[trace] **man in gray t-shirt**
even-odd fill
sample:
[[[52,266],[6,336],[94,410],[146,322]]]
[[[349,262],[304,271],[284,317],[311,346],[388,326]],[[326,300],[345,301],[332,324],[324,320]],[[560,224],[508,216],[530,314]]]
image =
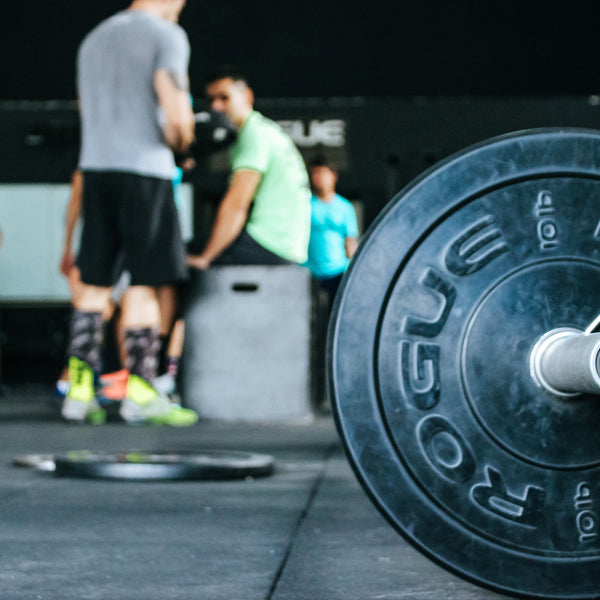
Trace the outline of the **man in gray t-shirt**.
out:
[[[150,86],[159,71],[178,77],[178,86],[187,87],[187,73],[190,51],[187,36],[179,26],[158,17],[148,11],[131,9],[117,14],[97,26],[84,40],[80,47],[77,59],[78,91],[82,109],[82,145],[79,167],[84,170],[120,170],[172,180],[175,166],[172,152],[167,143],[162,127],[167,116],[163,114],[156,95]]]
[[[69,421],[96,419],[100,410],[95,397],[94,372],[98,371],[103,322],[102,313],[109,300],[111,287],[119,270],[129,271],[132,283],[122,298],[121,319],[130,374],[126,397],[121,406],[121,416],[128,422],[158,421],[178,425],[192,424],[198,418],[194,412],[171,406],[150,384],[156,374],[160,314],[156,290],[185,278],[185,258],[173,195],[172,179],[175,172],[173,151],[184,152],[194,139],[194,123],[187,74],[190,50],[187,36],[177,22],[186,0],[134,0],[129,8],[100,23],[83,40],[77,56],[77,81],[81,115],[82,138],[79,168],[83,174],[83,227],[77,263],[85,289],[75,306],[69,349],[69,390],[63,403],[62,416]]]

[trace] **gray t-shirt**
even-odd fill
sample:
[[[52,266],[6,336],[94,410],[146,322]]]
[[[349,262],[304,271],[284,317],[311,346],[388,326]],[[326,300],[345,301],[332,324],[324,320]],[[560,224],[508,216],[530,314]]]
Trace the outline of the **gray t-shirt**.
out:
[[[161,127],[162,116],[154,87],[154,75],[157,70],[164,69],[187,78],[190,50],[187,35],[181,27],[144,11],[122,11],[102,22],[87,35],[80,46],[77,59],[77,80],[81,114],[82,139],[79,167],[85,170],[114,170],[171,179],[175,171],[173,153],[166,144]]]

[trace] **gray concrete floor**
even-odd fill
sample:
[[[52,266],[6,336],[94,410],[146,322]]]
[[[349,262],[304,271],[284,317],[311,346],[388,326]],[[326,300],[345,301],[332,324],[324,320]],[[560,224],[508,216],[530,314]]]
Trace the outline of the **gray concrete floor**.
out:
[[[9,600],[192,600],[392,600],[488,600],[505,597],[465,582],[428,560],[405,542],[378,513],[357,482],[345,458],[331,416],[319,415],[312,423],[290,424],[202,422],[191,428],[129,427],[115,420],[100,427],[66,425],[59,420],[57,405],[51,402],[51,391],[37,385],[5,388],[0,399],[0,596]],[[275,457],[276,471],[271,477],[223,482],[196,481],[144,482],[66,478],[12,465],[14,457],[24,454],[58,454],[77,449],[116,452],[125,449],[191,451],[218,449],[266,453]]]

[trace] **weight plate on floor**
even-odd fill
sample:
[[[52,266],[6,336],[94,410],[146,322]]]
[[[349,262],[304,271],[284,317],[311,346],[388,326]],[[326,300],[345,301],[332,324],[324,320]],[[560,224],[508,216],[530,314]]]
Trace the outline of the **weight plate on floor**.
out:
[[[29,454],[17,456],[13,460],[13,464],[14,466],[31,468],[42,471],[47,471],[51,472],[55,470],[55,465],[54,456],[49,454]]]
[[[204,450],[189,453],[175,452],[159,452],[125,451],[114,454],[93,452],[84,450],[70,452],[63,456],[55,456],[56,475],[94,478],[128,480],[224,480],[263,477],[271,475],[274,470],[274,459],[271,455],[219,450]]]
[[[336,421],[351,464],[373,502],[402,535],[432,559],[461,576],[495,590],[536,598],[597,598],[600,594],[600,398],[588,396],[566,399],[539,388],[530,375],[529,355],[538,338],[554,328],[566,327],[584,331],[600,312],[600,135],[599,131],[544,129],[509,134],[468,148],[433,167],[400,193],[383,210],[364,237],[338,292],[328,335],[328,380]]]

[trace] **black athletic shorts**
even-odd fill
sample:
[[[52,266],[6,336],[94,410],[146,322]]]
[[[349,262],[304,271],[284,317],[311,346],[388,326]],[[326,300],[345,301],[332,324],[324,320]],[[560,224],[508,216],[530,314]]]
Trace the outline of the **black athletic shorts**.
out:
[[[172,181],[129,173],[106,171],[84,171],[83,176],[83,200],[82,204],[83,226],[77,263],[84,283],[105,287],[111,287],[121,271],[128,271],[131,276],[131,285],[158,286],[178,282],[187,278],[186,258],[174,198]]]
[[[239,235],[212,263],[215,266],[254,265],[290,265],[295,263],[276,254],[265,248],[253,239],[244,228]],[[208,241],[207,236],[191,242],[188,247],[188,253],[193,254],[200,254]]]

